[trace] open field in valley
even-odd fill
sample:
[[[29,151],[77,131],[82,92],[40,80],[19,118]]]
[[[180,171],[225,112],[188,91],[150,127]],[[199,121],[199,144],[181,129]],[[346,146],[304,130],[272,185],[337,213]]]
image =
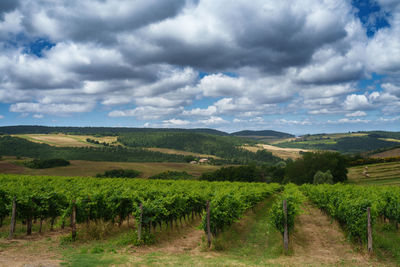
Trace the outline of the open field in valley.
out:
[[[167,154],[175,154],[187,156],[191,156],[205,158],[210,158],[219,159],[221,158],[214,155],[203,154],[191,152],[179,150],[166,148],[143,148],[152,151],[159,152]]]
[[[166,171],[185,171],[190,174],[195,176],[199,176],[204,172],[213,171],[219,168],[218,166],[183,163],[156,162],[144,163],[122,162],[101,162],[91,161],[71,160],[71,165],[64,167],[59,167],[44,169],[32,169],[22,166],[22,160],[17,160],[11,157],[6,157],[4,160],[0,161],[0,173],[36,175],[65,176],[94,176],[99,173],[103,173],[108,170],[117,169],[133,169],[142,172],[142,177],[147,177]]]

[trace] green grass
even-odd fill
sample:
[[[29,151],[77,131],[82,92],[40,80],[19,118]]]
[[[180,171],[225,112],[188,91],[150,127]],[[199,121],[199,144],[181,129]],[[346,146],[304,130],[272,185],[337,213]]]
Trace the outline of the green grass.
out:
[[[396,229],[393,225],[383,224],[379,222],[376,225],[373,237],[374,237],[373,244],[375,252],[378,257],[383,260],[387,260],[388,258],[393,261],[400,266],[400,231]]]
[[[134,238],[134,231],[130,228],[118,229],[114,227],[113,232],[108,233],[105,239],[99,240],[91,240],[87,238],[82,238],[80,233],[78,230],[78,240],[75,242],[71,242],[68,235],[60,239],[58,248],[57,249],[62,256],[63,261],[62,265],[72,267],[77,266],[106,266],[124,264],[128,261],[129,255],[124,252],[127,246],[131,246]]]
[[[127,256],[122,255],[118,255],[112,250],[106,251],[98,247],[95,247],[90,250],[83,249],[78,252],[72,249],[64,252],[64,256],[62,265],[72,267],[82,267],[103,266],[109,266],[114,265],[123,264],[127,262]]]
[[[281,235],[272,224],[269,217],[269,211],[273,202],[273,197],[269,200],[256,207],[255,213],[253,213],[238,224],[234,225],[231,229],[221,234],[221,236],[214,240],[214,244],[219,246],[215,248],[225,250],[225,253],[238,260],[244,260],[249,263],[258,265],[263,263],[265,260],[279,257],[282,253]]]

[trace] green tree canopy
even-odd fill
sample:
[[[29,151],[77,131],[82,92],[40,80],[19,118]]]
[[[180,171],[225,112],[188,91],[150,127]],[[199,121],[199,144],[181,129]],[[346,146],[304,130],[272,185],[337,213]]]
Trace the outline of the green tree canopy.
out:
[[[339,153],[335,152],[308,152],[303,154],[302,158],[292,162],[288,162],[286,169],[285,176],[285,182],[292,182],[298,184],[313,183],[315,174],[319,171],[324,172],[330,171],[333,179],[333,183],[342,182],[347,181],[347,161],[345,157]]]
[[[319,171],[317,171],[317,172],[314,176],[313,184],[333,184],[333,177],[330,171],[331,170],[329,170],[325,172]]]

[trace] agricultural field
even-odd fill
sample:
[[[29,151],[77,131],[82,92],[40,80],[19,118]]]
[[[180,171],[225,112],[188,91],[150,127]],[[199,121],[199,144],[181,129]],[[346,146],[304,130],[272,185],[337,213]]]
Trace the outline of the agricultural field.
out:
[[[95,146],[97,145],[87,142],[86,139],[89,138],[98,141],[102,143],[104,142],[110,144],[117,142],[117,137],[115,136],[96,137],[87,135],[69,135],[59,133],[61,134],[25,134],[11,135],[13,136],[23,138],[33,142],[46,144],[59,147],[86,147]]]
[[[283,187],[273,184],[179,181],[166,181],[131,179],[107,179],[0,175],[1,209],[2,225],[0,229],[0,266],[24,266],[28,264],[35,266],[142,266],[336,266],[397,266],[400,262],[400,256],[395,252],[400,244],[400,233],[375,219],[379,213],[392,218],[400,213],[386,213],[385,206],[374,204],[381,196],[396,193],[396,189],[384,186],[376,193],[371,187],[363,188],[356,186],[301,186],[290,185]],[[350,232],[351,220],[340,224],[328,217],[324,208],[325,194],[343,194],[343,205],[349,206],[346,201],[358,203],[367,196],[373,209],[374,223],[374,254],[368,254],[365,243],[351,242],[355,234],[365,232],[359,223],[355,232]],[[283,198],[288,204],[289,240],[288,253],[283,250],[281,220],[283,212],[281,208]],[[10,196],[16,196],[17,220],[12,240],[8,240],[10,225]],[[354,204],[346,212],[359,212],[364,213],[361,206]],[[208,246],[206,225],[210,225],[212,247]],[[206,200],[210,201],[210,219],[207,223]],[[384,241],[390,236],[390,244]],[[353,218],[364,218],[354,214]]]
[[[382,152],[376,153],[371,155],[370,157],[375,158],[382,158],[395,157],[399,157],[400,155],[400,148],[397,148],[389,150]]]
[[[162,148],[144,148],[151,151],[159,152],[167,154],[174,154],[188,156],[192,156],[200,158],[209,158],[220,159],[222,158],[213,155],[197,153],[179,150],[174,149]]]
[[[119,169],[133,169],[142,172],[142,177],[149,177],[156,174],[167,171],[177,171],[182,172],[184,171],[194,176],[198,177],[204,172],[213,171],[219,168],[218,166],[203,164],[198,164],[161,162],[147,162],[143,163],[127,162],[106,162],[74,160],[71,160],[69,166],[44,169],[31,169],[23,166],[22,162],[30,159],[20,159],[18,160],[14,157],[4,157],[2,161],[0,161],[0,173],[11,174],[41,175],[62,176],[94,176],[99,173],[103,173],[108,170]]]
[[[400,185],[400,162],[390,162],[388,163],[371,164],[362,166],[357,166],[349,168],[348,177],[348,183],[352,183],[366,185]]]
[[[243,148],[248,150],[252,152],[256,152],[260,150],[265,150],[272,153],[274,156],[279,157],[286,160],[287,159],[297,159],[301,157],[300,151],[301,152],[307,152],[311,150],[292,148],[284,148],[273,145],[261,144],[256,145],[258,146],[242,146]]]

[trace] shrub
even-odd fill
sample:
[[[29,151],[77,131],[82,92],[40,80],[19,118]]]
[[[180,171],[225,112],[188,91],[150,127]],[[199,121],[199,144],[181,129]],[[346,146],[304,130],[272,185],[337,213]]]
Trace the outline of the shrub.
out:
[[[35,159],[31,161],[29,161],[24,163],[25,166],[29,168],[38,169],[50,168],[55,167],[66,166],[70,165],[70,162],[66,160],[62,159],[49,159],[43,160],[39,159]]]
[[[97,174],[96,177],[101,178],[106,178],[104,177],[111,178],[135,178],[140,176],[141,174],[141,172],[136,170],[126,169],[112,169],[114,170],[105,171],[104,174]]]

